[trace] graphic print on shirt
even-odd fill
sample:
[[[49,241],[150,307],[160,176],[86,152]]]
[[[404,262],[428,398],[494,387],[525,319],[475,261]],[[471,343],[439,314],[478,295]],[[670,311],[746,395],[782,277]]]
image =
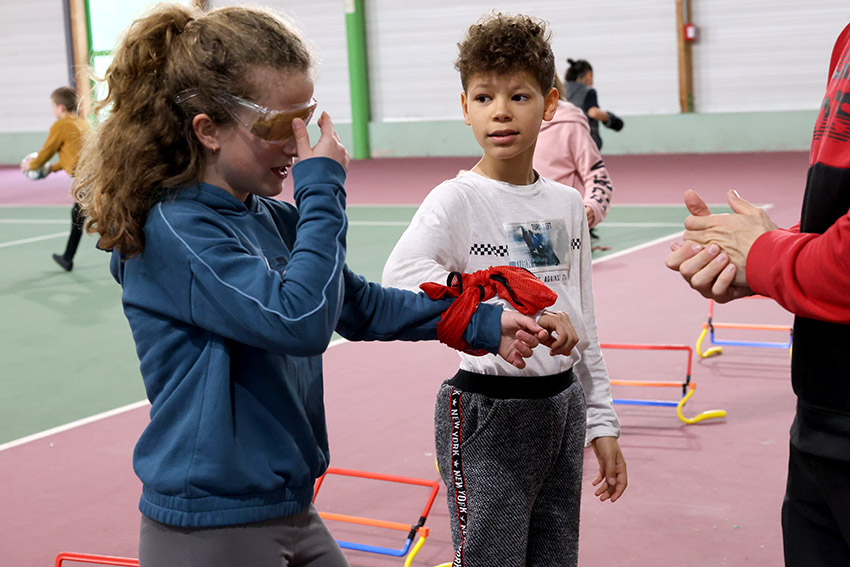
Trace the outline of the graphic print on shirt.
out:
[[[570,266],[571,249],[580,247],[580,239],[571,239],[567,229],[565,220],[553,220],[527,221],[519,223],[504,223],[504,227],[508,244],[509,258],[509,265],[525,268],[534,272],[549,271],[568,271]]]
[[[480,243],[475,243],[470,246],[469,254],[476,256],[491,256],[504,257],[508,255],[508,250],[507,246],[501,245],[484,244]]]

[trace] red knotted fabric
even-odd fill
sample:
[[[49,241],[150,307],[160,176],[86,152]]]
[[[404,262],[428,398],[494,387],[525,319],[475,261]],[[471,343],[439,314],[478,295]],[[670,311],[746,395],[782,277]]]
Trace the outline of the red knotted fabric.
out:
[[[485,355],[488,351],[481,349],[473,349],[463,338],[463,334],[472,316],[477,309],[480,302],[496,296],[506,300],[520,312],[527,315],[532,315],[553,304],[557,298],[557,294],[552,291],[529,271],[523,268],[511,266],[498,266],[468,274],[453,272],[448,275],[447,286],[429,282],[421,284],[420,288],[433,300],[449,297],[458,298],[444,311],[437,326],[438,339],[448,346],[475,356]]]

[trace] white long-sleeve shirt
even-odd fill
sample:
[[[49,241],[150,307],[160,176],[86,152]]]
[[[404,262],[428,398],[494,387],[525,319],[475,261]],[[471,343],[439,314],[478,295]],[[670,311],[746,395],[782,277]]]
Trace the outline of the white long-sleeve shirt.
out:
[[[587,401],[587,443],[600,436],[619,436],[619,422],[613,407],[608,374],[599,345],[593,304],[590,242],[584,207],[580,194],[574,189],[541,177],[532,185],[519,186],[486,178],[471,171],[438,185],[425,199],[389,257],[383,272],[383,285],[417,290],[422,282],[446,283],[447,275],[453,271],[468,273],[498,265],[513,265],[527,268],[557,293],[558,299],[550,309],[567,312],[581,340],[569,356],[552,357],[545,346],[538,347],[522,371],[494,355],[476,357],[461,352],[460,369],[487,375],[540,376],[561,373],[572,367],[581,384]],[[490,300],[512,310],[508,302],[495,298]]]

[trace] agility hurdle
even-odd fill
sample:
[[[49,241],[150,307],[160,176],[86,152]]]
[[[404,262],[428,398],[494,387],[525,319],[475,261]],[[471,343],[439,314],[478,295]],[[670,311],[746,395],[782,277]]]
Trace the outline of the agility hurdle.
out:
[[[404,544],[398,549],[337,540],[338,544],[341,548],[397,557],[406,557],[403,567],[409,567],[429,536],[429,529],[424,524],[439,490],[439,482],[384,474],[334,468],[329,468],[316,482],[313,499],[314,505],[321,486],[328,475],[337,475],[423,486],[431,489],[421,516],[415,524],[407,524],[328,512],[319,511],[319,515],[326,520],[336,521],[407,532]],[[64,562],[76,562],[123,567],[139,567],[138,559],[89,554],[63,552],[56,557],[55,567],[62,567]]]
[[[679,419],[687,424],[693,424],[704,420],[725,417],[728,413],[723,409],[706,410],[692,417],[685,416],[682,409],[695,393],[696,383],[692,381],[691,375],[693,356],[693,349],[687,345],[631,344],[600,343],[600,348],[605,349],[638,350],[651,351],[682,351],[687,353],[687,362],[685,380],[677,381],[649,380],[633,380],[611,379],[610,385],[641,387],[658,387],[681,388],[682,396],[679,400],[657,400],[626,398],[614,398],[613,403],[621,405],[675,407]]]
[[[64,552],[57,555],[55,562],[55,567],[61,567],[65,561],[72,562],[115,566],[120,567],[139,567],[139,559],[117,557],[101,555],[85,554],[68,552]]]
[[[424,524],[439,490],[439,482],[392,475],[336,468],[328,468],[325,474],[318,479],[315,486],[313,502],[315,503],[320,488],[328,475],[337,475],[422,486],[430,488],[430,493],[421,515],[415,524],[407,524],[321,511],[318,512],[323,519],[407,532],[404,544],[398,549],[337,540],[338,545],[342,548],[396,557],[406,557],[403,567],[409,567],[429,536],[429,529]],[[418,539],[413,543],[418,533]]]
[[[746,323],[722,323],[714,321],[714,300],[710,299],[707,322],[703,323],[701,332],[696,343],[696,351],[702,359],[721,354],[724,346],[736,346],[760,348],[787,349],[791,351],[793,344],[793,330],[791,326],[785,325],[752,324]],[[732,329],[762,331],[776,331],[789,333],[789,340],[785,342],[751,341],[733,340],[720,340],[715,337],[715,329]],[[707,335],[711,346],[703,351],[702,344]],[[766,299],[762,296],[752,296],[753,299]]]

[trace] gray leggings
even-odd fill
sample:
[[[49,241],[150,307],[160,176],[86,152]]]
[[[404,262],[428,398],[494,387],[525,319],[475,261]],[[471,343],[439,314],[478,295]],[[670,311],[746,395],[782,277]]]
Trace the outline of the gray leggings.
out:
[[[435,417],[436,445],[439,469],[447,490],[452,536],[455,547],[454,567],[568,567],[577,565],[581,483],[586,414],[584,397],[580,384],[575,382],[562,392],[539,399],[502,399],[463,390],[448,382],[443,384],[438,395]],[[511,378],[518,384],[528,384],[528,378]],[[481,380],[494,379],[488,375]]]
[[[348,562],[312,504],[297,515],[255,523],[215,528],[185,528],[163,525],[142,515],[139,552],[140,567],[348,567]]]

